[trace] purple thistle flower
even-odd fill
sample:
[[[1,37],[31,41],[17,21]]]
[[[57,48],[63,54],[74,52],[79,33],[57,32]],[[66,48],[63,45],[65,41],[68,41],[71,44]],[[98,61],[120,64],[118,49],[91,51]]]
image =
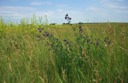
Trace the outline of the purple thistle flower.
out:
[[[54,36],[48,32],[45,31],[42,35],[45,37],[49,37]]]
[[[65,16],[65,18],[68,22],[69,25],[71,21],[71,19],[68,15],[67,13]]]
[[[41,36],[40,35],[36,35],[37,40],[40,40],[41,38]]]
[[[70,45],[70,42],[68,40],[64,39],[63,42],[64,40],[65,44]]]
[[[38,28],[38,32],[42,32],[43,28]]]
[[[79,32],[82,33],[83,31],[82,26],[79,26]]]
[[[71,18],[69,17],[67,17],[67,20],[71,20]]]
[[[66,14],[65,17],[68,17],[68,14]]]
[[[67,17],[64,18],[67,19]]]
[[[99,45],[99,41],[98,40],[95,44],[97,47]]]
[[[90,44],[93,44],[93,42],[90,42]]]
[[[108,37],[105,37],[104,42],[107,42],[108,41]]]
[[[112,44],[111,43],[111,42],[108,37],[105,37],[104,42],[108,45]]]
[[[90,40],[90,39],[88,39],[87,41],[89,44]]]
[[[111,43],[111,41],[108,41],[107,44],[110,45]]]
[[[70,20],[71,20],[70,16],[69,19]]]
[[[44,32],[43,36],[46,37],[50,36],[49,35],[49,33],[48,32]]]

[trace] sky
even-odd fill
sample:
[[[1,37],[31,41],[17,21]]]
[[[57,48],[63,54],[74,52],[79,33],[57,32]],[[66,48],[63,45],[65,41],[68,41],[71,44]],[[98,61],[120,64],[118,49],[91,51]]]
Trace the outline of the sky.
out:
[[[42,16],[42,17],[45,21],[45,19],[47,15],[48,22],[51,23],[64,23],[68,22],[64,19],[66,14],[67,14],[72,18],[71,22],[73,23],[84,22],[109,22],[128,22],[128,0],[0,0],[0,17],[1,17],[6,21],[12,21],[19,22],[21,18],[30,18],[35,14],[37,18]]]

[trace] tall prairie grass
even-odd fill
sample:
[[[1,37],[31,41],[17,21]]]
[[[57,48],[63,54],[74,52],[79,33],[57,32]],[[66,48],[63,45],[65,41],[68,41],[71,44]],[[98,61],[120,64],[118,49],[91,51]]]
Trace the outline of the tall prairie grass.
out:
[[[44,25],[32,22],[33,23],[29,24],[25,21],[22,20],[22,24],[12,24],[14,23],[6,24],[1,18],[0,23],[0,83],[128,83],[128,23],[111,23],[87,24],[59,25]]]

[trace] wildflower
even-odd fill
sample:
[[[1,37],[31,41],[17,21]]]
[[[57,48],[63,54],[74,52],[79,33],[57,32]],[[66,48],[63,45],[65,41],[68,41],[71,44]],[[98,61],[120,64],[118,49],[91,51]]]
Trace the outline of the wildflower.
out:
[[[100,42],[98,41],[96,41],[95,45],[98,46]]]
[[[72,18],[69,17],[67,13],[65,16],[65,18],[68,22],[69,25],[70,23]]]
[[[67,17],[64,18],[67,19]]]
[[[68,17],[68,14],[66,14],[65,17]]]
[[[108,41],[107,44],[110,45],[111,43],[111,41]]]
[[[108,37],[105,37],[104,42],[107,42],[108,41]]]
[[[42,32],[43,28],[38,28],[38,31],[41,32]]]
[[[105,37],[104,42],[107,44],[105,45],[110,45],[111,42],[108,37]]]
[[[64,39],[63,42],[64,40],[65,44],[70,45],[70,42],[68,40]]]
[[[68,17],[69,20],[72,20],[70,19],[72,18]]]
[[[41,38],[41,36],[40,35],[36,35],[37,40],[40,40]]]
[[[90,41],[90,39],[87,39],[87,43],[91,42]]]
[[[90,44],[93,44],[93,42],[90,42]]]
[[[47,33],[46,31],[45,34],[48,38],[49,34],[48,31]]]
[[[79,32],[82,33],[83,31],[82,26],[79,26]]]
[[[44,32],[43,36],[45,37],[49,37],[50,36],[49,32]]]

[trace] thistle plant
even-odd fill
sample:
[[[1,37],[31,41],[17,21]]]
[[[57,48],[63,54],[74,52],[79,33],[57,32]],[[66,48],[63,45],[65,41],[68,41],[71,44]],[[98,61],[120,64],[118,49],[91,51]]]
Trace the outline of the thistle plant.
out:
[[[68,22],[69,25],[70,23],[72,18],[68,16],[68,13],[67,15],[66,13],[65,18]]]

